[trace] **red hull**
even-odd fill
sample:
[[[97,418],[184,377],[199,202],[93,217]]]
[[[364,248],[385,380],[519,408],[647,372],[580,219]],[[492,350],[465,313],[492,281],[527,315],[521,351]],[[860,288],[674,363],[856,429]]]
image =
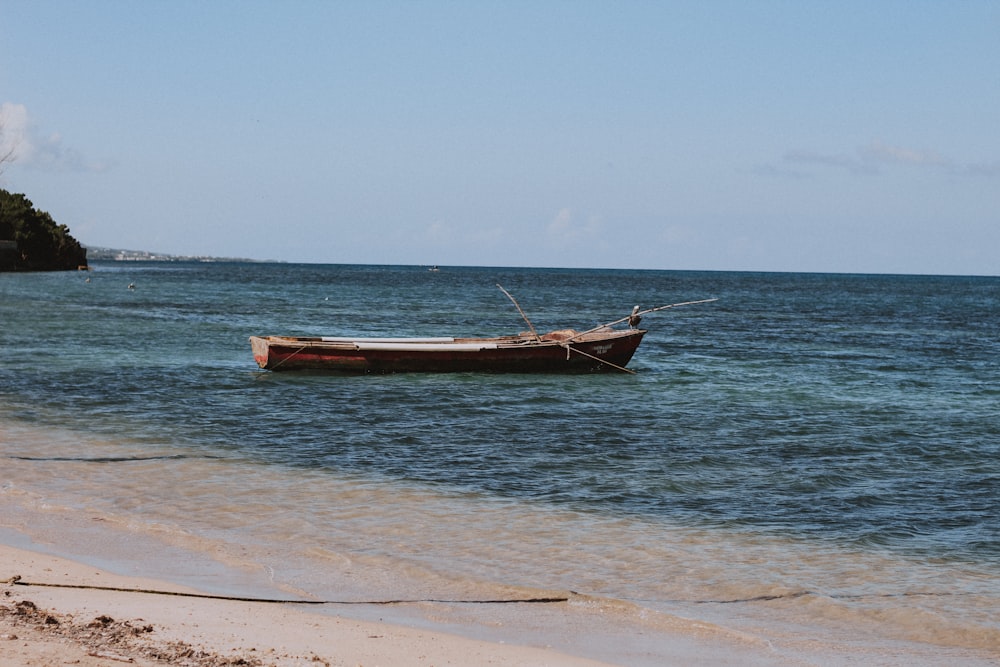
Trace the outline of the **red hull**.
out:
[[[630,329],[592,332],[573,337],[556,333],[543,336],[540,341],[526,335],[484,339],[333,339],[295,337],[250,337],[255,359],[261,368],[278,371],[307,370],[346,373],[449,372],[523,373],[588,372],[623,370],[640,344],[646,330]]]

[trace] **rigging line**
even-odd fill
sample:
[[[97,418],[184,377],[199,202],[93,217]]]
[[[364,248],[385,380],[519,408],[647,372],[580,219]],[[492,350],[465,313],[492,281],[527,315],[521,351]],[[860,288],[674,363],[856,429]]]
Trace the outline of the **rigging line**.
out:
[[[561,345],[567,349],[567,358],[570,352],[574,352],[590,358],[600,362],[620,371],[630,374],[637,375],[636,371],[631,370],[595,356],[587,353],[575,348],[568,344],[563,344]]]
[[[18,575],[1,582],[22,586],[29,586],[134,593],[230,601],[277,604],[334,605],[395,605],[425,603],[464,604],[499,604],[554,603],[567,602],[570,597],[551,597],[453,600],[445,599],[399,599],[362,601],[340,600],[309,600],[260,598],[181,592],[74,584],[66,584],[24,581]]]
[[[271,370],[273,370],[304,350],[308,347],[308,345],[304,345],[298,349],[294,352],[283,359],[272,367]]]

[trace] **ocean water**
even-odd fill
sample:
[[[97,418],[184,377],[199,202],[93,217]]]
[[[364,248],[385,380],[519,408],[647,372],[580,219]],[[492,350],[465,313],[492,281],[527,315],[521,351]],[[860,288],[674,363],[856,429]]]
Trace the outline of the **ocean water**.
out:
[[[99,523],[262,576],[268,585],[316,599],[342,601],[495,599],[574,592],[569,608],[648,631],[690,623],[770,646],[776,657],[798,658],[823,645],[859,659],[984,662],[1000,656],[1000,278],[601,270],[315,265],[256,263],[108,263],[85,273],[0,274],[0,501],[6,509],[0,524],[53,544],[88,539],[87,527]],[[490,335],[515,333],[527,327],[496,284],[512,292],[538,329],[587,328],[625,316],[636,303],[645,308],[707,297],[719,301],[651,314],[642,323],[649,332],[629,367],[638,374],[337,376],[259,371],[249,350],[248,335]],[[516,626],[513,613],[438,602],[412,605],[412,621],[495,634],[498,614]],[[635,648],[591,645],[586,653],[631,664],[657,663],[655,651],[635,638]],[[186,560],[177,557],[169,567],[183,577]]]

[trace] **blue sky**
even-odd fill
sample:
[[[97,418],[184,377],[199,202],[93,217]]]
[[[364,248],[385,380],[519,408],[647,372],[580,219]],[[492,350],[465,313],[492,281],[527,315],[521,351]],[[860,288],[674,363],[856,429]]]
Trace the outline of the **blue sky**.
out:
[[[1000,2],[711,2],[183,2],[0,0],[0,103],[4,146],[15,148],[17,160],[4,166],[0,187],[26,194],[85,244],[162,252],[309,262],[1000,275]]]

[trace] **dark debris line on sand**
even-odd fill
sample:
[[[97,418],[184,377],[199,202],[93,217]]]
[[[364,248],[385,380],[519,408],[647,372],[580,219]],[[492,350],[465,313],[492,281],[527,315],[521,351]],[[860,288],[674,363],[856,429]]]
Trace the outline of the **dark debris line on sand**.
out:
[[[54,613],[41,609],[31,601],[24,599],[14,602],[10,597],[10,591],[4,591],[5,600],[0,601],[0,622],[10,627],[19,628],[45,638],[60,639],[80,646],[89,657],[132,664],[137,659],[159,664],[187,667],[264,667],[269,663],[245,650],[239,655],[224,656],[200,649],[181,641],[160,641],[155,638],[155,628],[140,619],[117,621],[104,614],[90,620],[79,621],[72,615]],[[0,635],[0,653],[3,641],[29,640],[28,636],[20,638],[15,634]],[[329,663],[316,656],[311,656],[312,663],[329,667]]]

